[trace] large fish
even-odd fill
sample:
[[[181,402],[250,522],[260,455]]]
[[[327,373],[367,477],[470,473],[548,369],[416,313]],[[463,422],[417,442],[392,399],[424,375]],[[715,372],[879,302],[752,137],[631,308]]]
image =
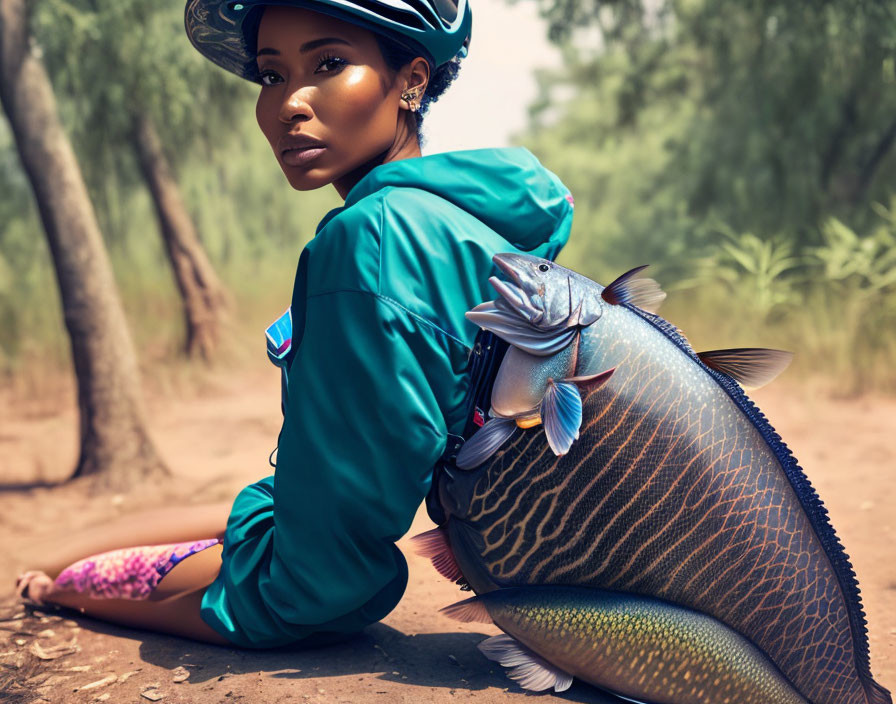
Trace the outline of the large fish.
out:
[[[510,281],[490,280],[502,298],[478,306],[466,316],[510,344],[495,378],[488,420],[435,479],[440,527],[414,539],[443,575],[473,590],[476,596],[447,608],[447,614],[465,621],[492,621],[507,633],[479,646],[525,688],[565,690],[575,676],[628,699],[658,704],[893,704],[888,692],[871,679],[864,617],[856,578],[817,495],[785,445],[738,385],[759,386],[785,367],[790,355],[771,350],[725,350],[697,355],[677,329],[650,311],[664,296],[654,282],[629,271],[606,288],[556,263],[526,255],[500,254],[493,259]]]

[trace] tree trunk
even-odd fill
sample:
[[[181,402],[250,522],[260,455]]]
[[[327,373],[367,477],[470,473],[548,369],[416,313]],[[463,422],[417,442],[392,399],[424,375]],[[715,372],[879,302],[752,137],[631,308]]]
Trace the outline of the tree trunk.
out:
[[[138,110],[133,113],[134,141],[143,175],[151,191],[166,248],[183,302],[186,321],[186,351],[189,356],[201,355],[205,359],[211,358],[220,337],[221,328],[229,306],[229,299],[202,246],[164,154],[160,138],[151,119],[143,112]]]
[[[97,222],[74,152],[61,126],[51,83],[29,36],[27,15],[24,0],[0,0],[0,100],[10,122],[20,158],[31,184],[48,241],[59,286],[63,314],[70,341],[77,380],[80,417],[80,452],[74,476],[92,475],[101,488],[123,490],[144,477],[168,473],[147,431],[140,392],[136,355]]]
[[[854,206],[859,204],[865,197],[868,189],[881,162],[890,151],[896,142],[896,119],[888,127],[875,146],[862,168],[856,188],[852,195],[851,201]]]

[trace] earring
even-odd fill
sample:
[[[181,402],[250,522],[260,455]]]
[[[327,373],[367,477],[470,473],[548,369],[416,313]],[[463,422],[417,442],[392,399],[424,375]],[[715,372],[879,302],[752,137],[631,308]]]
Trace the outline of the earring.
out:
[[[407,101],[411,111],[417,113],[420,109],[420,104],[416,100],[416,90],[409,90],[411,91],[406,91],[401,94],[401,99]]]

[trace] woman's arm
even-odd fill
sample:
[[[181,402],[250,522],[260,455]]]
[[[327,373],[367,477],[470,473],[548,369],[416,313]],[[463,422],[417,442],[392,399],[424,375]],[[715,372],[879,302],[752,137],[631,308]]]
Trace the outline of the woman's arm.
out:
[[[344,290],[308,296],[304,334],[289,370],[288,397],[273,488],[273,527],[262,535],[251,536],[229,556],[227,544],[221,576],[207,592],[202,615],[220,631],[249,646],[275,645],[297,640],[320,631],[353,632],[384,617],[399,601],[407,581],[407,565],[395,542],[407,531],[429,487],[432,467],[444,449],[446,434],[444,403],[463,403],[462,370],[466,360],[467,347],[396,302],[368,291]]]

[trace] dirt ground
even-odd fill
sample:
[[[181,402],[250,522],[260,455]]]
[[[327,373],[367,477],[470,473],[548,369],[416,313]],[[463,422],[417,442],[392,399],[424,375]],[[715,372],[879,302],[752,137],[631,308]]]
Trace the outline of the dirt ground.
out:
[[[271,472],[266,462],[279,430],[279,380],[272,369],[259,368],[214,382],[172,388],[148,400],[153,433],[174,474],[164,486],[142,487],[126,495],[91,496],[80,487],[22,489],[19,485],[62,478],[71,469],[77,448],[72,389],[63,387],[52,397],[23,400],[0,396],[0,501],[0,676],[7,680],[0,690],[0,702],[80,702],[144,703],[148,701],[208,703],[290,701],[305,704],[477,701],[483,703],[532,701],[474,646],[497,629],[489,626],[456,623],[436,611],[465,596],[408,549],[407,537],[399,543],[409,558],[410,582],[404,599],[391,615],[349,643],[315,650],[241,651],[112,626],[69,612],[24,612],[11,596],[15,573],[24,566],[12,555],[28,541],[99,523],[122,513],[164,504],[218,501],[232,498],[242,486]],[[859,576],[869,627],[873,673],[882,685],[896,690],[896,512],[896,451],[892,443],[896,422],[896,399],[878,397],[838,400],[792,383],[779,382],[752,395],[799,459],[830,511],[831,518]],[[578,682],[563,695],[541,695],[539,701],[619,702]],[[408,537],[432,527],[421,510]]]

